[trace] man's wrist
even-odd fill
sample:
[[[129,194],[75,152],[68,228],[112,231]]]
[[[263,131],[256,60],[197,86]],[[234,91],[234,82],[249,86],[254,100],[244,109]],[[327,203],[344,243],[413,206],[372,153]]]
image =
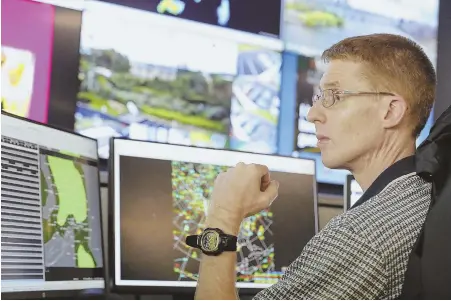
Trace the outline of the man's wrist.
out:
[[[229,213],[219,209],[214,209],[209,212],[206,219],[206,228],[218,228],[222,230],[226,234],[238,236],[239,231],[242,220],[238,216],[234,216]]]

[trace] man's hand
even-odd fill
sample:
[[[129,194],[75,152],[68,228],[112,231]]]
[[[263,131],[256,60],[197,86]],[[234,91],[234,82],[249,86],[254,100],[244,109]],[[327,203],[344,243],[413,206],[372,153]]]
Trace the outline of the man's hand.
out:
[[[268,208],[278,195],[279,182],[275,181],[271,181],[269,171],[267,167],[263,165],[238,163],[235,168],[231,168],[226,172],[220,174],[216,179],[209,209],[207,223],[208,225],[208,220],[222,221],[227,225],[224,231],[229,230],[236,233],[228,233],[237,235],[242,220],[246,217],[257,213],[264,209]]]
[[[220,229],[226,233],[237,236],[242,220],[246,217],[254,214],[270,206],[273,200],[277,197],[279,184],[275,181],[271,181],[269,172],[267,167],[262,165],[238,163],[235,168],[231,168],[226,172],[220,174],[216,179],[206,221],[206,226]],[[225,252],[218,256],[203,256],[200,267],[200,274],[196,294],[196,299],[216,299],[225,300],[238,299],[235,286],[236,278],[236,252]]]

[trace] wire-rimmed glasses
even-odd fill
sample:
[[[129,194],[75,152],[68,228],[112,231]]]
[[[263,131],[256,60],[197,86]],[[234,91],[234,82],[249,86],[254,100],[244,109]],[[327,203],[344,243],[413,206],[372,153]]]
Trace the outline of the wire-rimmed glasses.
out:
[[[395,96],[395,94],[388,92],[374,92],[354,91],[342,90],[328,89],[324,89],[326,90],[321,90],[319,94],[314,95],[312,99],[313,104],[320,101],[322,105],[326,108],[333,106],[337,101],[340,101],[340,96],[349,96],[372,95],[378,95]]]

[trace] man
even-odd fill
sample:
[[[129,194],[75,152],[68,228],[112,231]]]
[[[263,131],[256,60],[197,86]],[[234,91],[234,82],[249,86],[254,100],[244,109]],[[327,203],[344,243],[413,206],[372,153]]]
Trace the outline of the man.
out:
[[[300,255],[291,265],[278,283],[258,294],[256,299],[396,299],[401,292],[409,254],[424,222],[430,201],[431,186],[416,175],[414,157],[416,138],[426,123],[435,97],[436,76],[433,66],[419,46],[404,37],[386,34],[375,34],[345,39],[325,51],[322,56],[329,65],[320,83],[321,93],[316,96],[308,117],[315,125],[324,165],[330,168],[342,168],[351,171],[365,192],[363,196],[351,210],[335,218],[317,235],[306,246]],[[217,177],[207,220],[207,227],[218,228],[230,235],[237,235],[242,219],[269,206],[276,197],[279,184],[271,181],[269,171],[265,166],[241,163]],[[216,256],[203,255],[201,265],[196,297],[200,299],[236,299],[235,279],[236,252],[224,252]]]

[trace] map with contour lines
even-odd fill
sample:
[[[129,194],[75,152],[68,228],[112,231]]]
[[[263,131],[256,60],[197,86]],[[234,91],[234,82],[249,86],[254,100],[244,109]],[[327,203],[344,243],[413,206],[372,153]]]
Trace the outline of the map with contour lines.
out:
[[[58,156],[49,155],[40,153],[40,173],[43,231],[45,259],[45,267],[52,267],[94,268],[103,266],[102,257],[100,223],[98,218],[100,209],[96,201],[88,202],[88,199],[95,200],[99,198],[98,190],[95,186],[97,174],[96,167]]]
[[[220,172],[226,171],[227,167],[194,163],[176,162],[172,161],[172,189],[174,208],[173,232],[174,236],[174,248],[178,254],[174,262],[174,271],[178,276],[178,280],[197,281],[201,252],[184,244],[186,235],[200,234],[205,227],[206,214],[215,179]],[[273,221],[273,213],[269,210],[265,210],[243,221],[238,239],[237,281],[242,282],[265,283],[271,284],[277,282],[281,275],[275,270],[274,255],[274,244],[270,227]]]

